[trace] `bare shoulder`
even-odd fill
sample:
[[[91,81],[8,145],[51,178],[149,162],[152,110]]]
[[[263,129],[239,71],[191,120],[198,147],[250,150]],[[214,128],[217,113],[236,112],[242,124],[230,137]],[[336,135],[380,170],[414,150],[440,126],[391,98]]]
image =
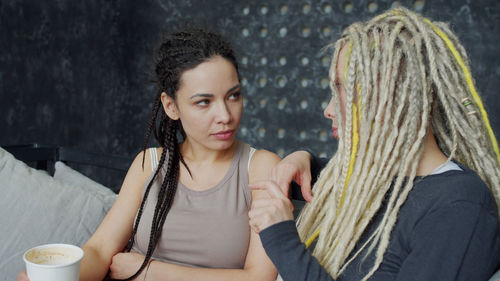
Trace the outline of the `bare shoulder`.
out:
[[[260,180],[265,180],[269,178],[271,170],[281,159],[278,155],[270,151],[266,150],[256,150],[253,155],[250,161],[249,174],[249,181],[252,182]]]
[[[121,251],[125,246],[130,236],[133,226],[135,216],[140,206],[142,199],[142,191],[145,183],[152,172],[151,159],[151,154],[148,148],[146,151],[141,151],[136,155],[129,168],[122,185],[118,196],[113,205],[95,232],[86,244],[86,246],[98,249],[99,253],[107,260],[111,260],[112,256]]]
[[[154,148],[149,148],[144,151],[140,151],[135,157],[129,169],[128,173],[141,174],[145,175],[150,173],[152,168],[151,163],[151,156],[149,150]]]
[[[156,149],[158,156],[158,160],[163,151],[163,147],[158,147],[154,148]]]
[[[162,152],[162,148],[160,147],[158,148],[149,148],[144,151],[140,151],[135,157],[128,171],[123,184],[122,188],[138,187],[142,188],[142,186],[153,171],[152,170],[152,161],[151,157],[158,157],[159,161],[159,156]],[[155,154],[150,152],[154,149],[158,152]],[[127,184],[129,183],[135,183],[133,184]]]
[[[277,163],[282,159],[275,153],[267,150],[261,149],[260,150],[256,150],[253,155],[251,160],[251,164],[256,163],[263,164],[271,162],[275,164],[276,163]]]

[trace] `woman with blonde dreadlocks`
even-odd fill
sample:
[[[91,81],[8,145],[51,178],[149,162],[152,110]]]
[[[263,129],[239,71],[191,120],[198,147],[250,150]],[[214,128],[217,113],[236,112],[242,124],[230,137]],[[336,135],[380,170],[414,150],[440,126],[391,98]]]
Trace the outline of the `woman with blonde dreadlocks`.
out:
[[[339,138],[338,150],[319,175],[313,189],[314,193],[295,225],[285,187],[294,178],[305,186],[317,160],[305,151],[295,152],[284,159],[274,170],[274,181],[265,181],[252,185],[252,189],[266,190],[272,198],[254,200],[250,214],[250,223],[255,232],[259,232],[263,246],[284,280],[487,280],[498,267],[500,260],[500,235],[498,213],[500,198],[500,156],[497,143],[481,101],[475,89],[470,73],[465,50],[445,24],[428,20],[404,8],[398,8],[386,12],[365,23],[355,23],[348,27],[335,45],[330,72],[332,99],[323,114],[332,121],[333,135]],[[306,199],[311,197],[305,192]]]

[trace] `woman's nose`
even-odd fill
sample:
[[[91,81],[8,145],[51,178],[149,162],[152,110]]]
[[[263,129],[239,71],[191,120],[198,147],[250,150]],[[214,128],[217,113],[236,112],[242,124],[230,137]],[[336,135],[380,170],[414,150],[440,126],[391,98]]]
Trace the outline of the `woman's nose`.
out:
[[[221,103],[217,110],[218,110],[217,119],[218,119],[217,121],[221,123],[229,123],[231,120],[231,114],[229,108],[226,103]]]
[[[333,96],[332,96],[326,108],[325,108],[323,113],[324,113],[325,118],[332,120],[334,119],[335,115],[334,100]]]

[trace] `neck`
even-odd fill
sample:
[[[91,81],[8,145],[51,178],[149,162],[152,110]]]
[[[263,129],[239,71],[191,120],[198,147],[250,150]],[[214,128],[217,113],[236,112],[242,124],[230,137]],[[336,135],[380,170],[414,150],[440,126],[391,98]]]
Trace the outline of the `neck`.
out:
[[[231,146],[226,149],[218,150],[210,149],[199,144],[191,142],[187,139],[182,143],[180,145],[180,150],[186,162],[207,163],[213,163],[227,160],[232,158],[238,142],[234,141]]]
[[[429,128],[424,140],[424,150],[419,161],[417,169],[417,176],[425,176],[431,173],[439,166],[445,163],[448,159],[446,155],[440,150],[437,144],[435,137],[431,128]]]

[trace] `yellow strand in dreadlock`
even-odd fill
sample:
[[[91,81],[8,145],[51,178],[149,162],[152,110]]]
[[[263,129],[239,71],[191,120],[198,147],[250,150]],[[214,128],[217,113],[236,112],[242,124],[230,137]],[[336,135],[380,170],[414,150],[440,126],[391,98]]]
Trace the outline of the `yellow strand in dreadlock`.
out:
[[[352,140],[352,150],[350,158],[349,166],[345,184],[338,209],[337,210],[337,216],[340,210],[340,209],[343,205],[345,195],[345,191],[353,171],[354,163],[356,156],[358,148],[359,139],[358,128],[358,111],[357,107],[354,103],[352,106],[353,122],[353,127],[352,129],[353,133]]]
[[[358,127],[358,123],[361,117],[356,104],[352,105],[353,126],[352,131],[353,131],[352,142],[352,149],[349,166],[345,184],[344,187],[339,206],[337,209],[336,214],[338,216],[340,209],[343,205],[345,196],[345,191],[351,176],[353,172],[354,163],[356,156],[358,148],[359,140]],[[305,243],[306,247],[309,247],[316,239],[320,233],[321,229],[318,229]],[[358,104],[360,104],[360,99],[358,99]]]
[[[342,207],[345,196],[345,191],[352,173],[354,162],[355,156],[357,152],[357,146],[359,142],[358,129],[358,118],[357,120],[358,113],[357,108],[355,104],[353,104],[352,114],[353,118],[353,146],[350,158],[350,161],[347,175],[346,180],[343,191],[341,197],[340,203],[337,209],[336,213],[337,217],[341,207]],[[346,63],[344,66],[344,72],[343,74],[346,81],[348,73],[348,67],[354,43],[350,42],[347,52],[346,57]],[[305,243],[306,247],[308,247],[316,240],[320,233],[322,229],[318,229]]]
[[[320,229],[318,229],[305,243],[306,248],[310,246],[316,239],[319,235],[320,233]]]
[[[353,134],[352,141],[352,146],[348,171],[345,183],[341,197],[340,203],[337,209],[336,214],[338,217],[339,212],[343,205],[345,194],[345,192],[351,176],[354,164],[355,157],[357,152],[357,145],[359,141],[359,137],[357,133],[358,129],[357,119],[358,113],[356,105],[352,104],[353,127],[352,130]],[[344,72],[343,74],[345,82],[348,78],[348,67],[352,52],[353,47],[353,43],[351,41],[346,55],[346,62],[344,66]]]
[[[438,36],[442,38],[442,39],[450,50],[457,62],[461,68],[465,77],[466,82],[472,95],[474,100],[479,108],[485,124],[493,146],[493,148],[496,154],[498,163],[500,164],[500,153],[497,141],[493,131],[490,125],[488,117],[483,105],[482,101],[477,92],[474,86],[472,76],[469,70],[465,64],[459,53],[447,35],[436,26],[428,19],[424,18],[424,21],[431,26],[431,27]]]
[[[352,176],[354,164],[358,148],[359,140],[358,127],[358,123],[361,119],[360,112],[357,110],[360,105],[360,98],[358,98],[358,106],[353,103],[352,107],[353,125],[352,147],[352,151],[349,164],[348,173],[346,179],[346,184],[345,184],[339,207],[336,212],[336,216],[338,216],[341,207],[343,206],[346,188],[351,176]],[[333,251],[336,247],[338,243],[338,239],[331,251],[327,257],[328,260],[333,253]],[[360,85],[358,83],[358,89],[360,89]]]

